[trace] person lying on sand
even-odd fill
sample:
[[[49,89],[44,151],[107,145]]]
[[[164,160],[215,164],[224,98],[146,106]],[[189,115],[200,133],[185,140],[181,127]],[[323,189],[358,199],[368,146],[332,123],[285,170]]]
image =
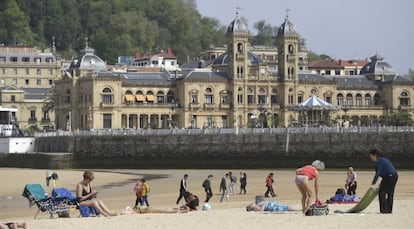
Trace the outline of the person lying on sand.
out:
[[[257,212],[258,211],[277,212],[297,211],[301,211],[300,209],[296,209],[290,206],[280,203],[277,202],[273,200],[269,201],[265,201],[256,203],[252,203],[247,206],[246,209],[248,211],[253,211]]]
[[[28,228],[26,224],[27,223],[16,223],[13,222],[9,223],[5,223],[7,224],[0,223],[0,229],[16,229],[21,228],[26,229]]]
[[[148,208],[141,208],[137,207],[133,208],[134,212],[142,214],[147,213],[186,213],[190,211],[197,211],[198,209],[199,204],[199,200],[197,196],[189,192],[185,192],[184,196],[186,203],[186,204],[178,208],[168,208],[164,209]]]

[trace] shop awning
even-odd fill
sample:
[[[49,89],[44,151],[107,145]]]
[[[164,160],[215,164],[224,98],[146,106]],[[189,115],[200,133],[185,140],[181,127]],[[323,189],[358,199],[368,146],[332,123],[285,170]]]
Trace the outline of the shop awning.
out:
[[[148,95],[146,96],[147,100],[148,101],[155,101],[155,96],[153,95]]]
[[[144,101],[145,99],[144,95],[136,95],[136,100],[139,101]]]
[[[127,95],[125,95],[125,100],[129,102],[133,102],[134,100],[134,96],[129,94]]]

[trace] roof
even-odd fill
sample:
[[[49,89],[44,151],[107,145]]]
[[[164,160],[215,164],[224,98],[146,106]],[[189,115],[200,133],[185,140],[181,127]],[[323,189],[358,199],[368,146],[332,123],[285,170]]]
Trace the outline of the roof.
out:
[[[293,23],[289,21],[288,17],[285,17],[285,21],[280,25],[277,36],[294,35],[299,35],[299,33],[297,31],[296,27]]]
[[[102,70],[106,69],[106,64],[101,58],[94,54],[95,50],[91,48],[87,47],[85,49],[81,50],[79,56],[72,60],[72,61],[69,67],[69,70],[75,69],[94,70]]]
[[[261,63],[263,63],[263,60],[258,56],[252,52],[248,51],[248,64],[251,65],[258,65]],[[228,58],[228,52],[225,52],[214,60],[213,65],[227,65]]]
[[[184,79],[187,80],[194,80],[198,81],[202,80],[217,81],[227,81],[227,73],[225,72],[214,72],[209,70],[203,69],[193,69],[195,70],[191,71],[187,74],[186,75]]]
[[[308,68],[313,69],[343,69],[345,68],[336,61],[332,59],[323,59],[325,60],[321,60],[309,61]]]
[[[123,86],[145,86],[149,85],[166,86],[170,86],[174,84],[175,83],[171,78],[166,72],[140,72],[138,73],[126,73],[122,74],[122,82]]]
[[[237,15],[235,19],[231,22],[227,28],[227,34],[239,34],[248,35],[249,33],[248,27],[247,26]]]
[[[388,75],[392,75],[396,74],[396,71],[392,68],[393,67],[386,62],[385,62],[383,57],[378,54],[377,54],[369,58],[372,60],[362,68],[360,72],[361,75],[366,74],[374,74],[379,75],[377,74]]]

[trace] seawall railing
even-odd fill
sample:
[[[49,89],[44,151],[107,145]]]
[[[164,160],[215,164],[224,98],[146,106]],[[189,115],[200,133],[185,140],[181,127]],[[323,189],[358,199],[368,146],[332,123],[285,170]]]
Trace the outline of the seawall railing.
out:
[[[35,132],[34,137],[38,138],[45,137],[68,136],[123,136],[146,135],[221,135],[230,134],[234,135],[241,134],[276,134],[299,133],[309,134],[316,133],[379,133],[402,132],[414,132],[414,126],[386,126],[382,127],[347,127],[349,128],[341,127],[309,127],[287,128],[217,128],[195,129],[97,129],[73,131],[64,131],[60,130],[53,132]]]

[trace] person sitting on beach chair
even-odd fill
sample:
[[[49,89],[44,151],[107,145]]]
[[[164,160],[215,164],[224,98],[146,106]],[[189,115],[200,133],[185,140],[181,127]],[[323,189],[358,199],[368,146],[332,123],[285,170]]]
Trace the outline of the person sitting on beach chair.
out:
[[[256,203],[252,203],[247,206],[246,209],[248,211],[253,211],[257,212],[258,211],[275,212],[279,212],[296,211],[301,211],[300,209],[296,209],[290,206],[271,200],[273,201],[265,201]]]
[[[77,185],[76,192],[76,196],[79,202],[80,207],[81,206],[87,206],[95,208],[96,211],[100,214],[107,217],[111,216],[115,216],[117,214],[113,214],[106,206],[103,202],[103,201],[97,198],[97,196],[98,192],[92,189],[91,185],[90,184],[94,177],[93,173],[90,171],[85,171],[83,175],[83,180]]]

